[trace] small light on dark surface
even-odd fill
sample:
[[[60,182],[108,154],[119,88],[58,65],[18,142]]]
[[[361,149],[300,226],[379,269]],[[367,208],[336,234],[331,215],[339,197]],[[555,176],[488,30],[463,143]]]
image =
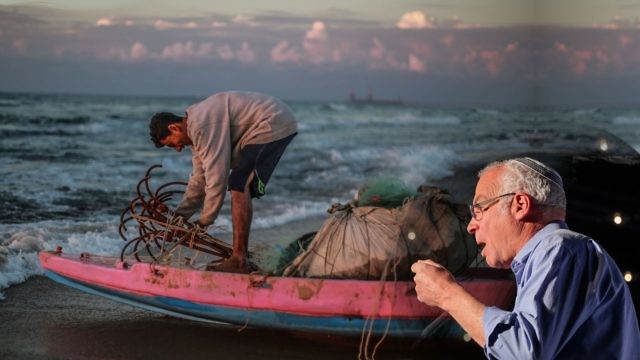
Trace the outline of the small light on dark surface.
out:
[[[604,152],[608,150],[609,148],[608,141],[607,143],[606,139],[601,139],[599,142],[599,149]]]
[[[626,271],[624,274],[624,280],[628,283],[629,283],[634,280],[633,274],[629,271]]]
[[[613,220],[613,222],[617,225],[621,225],[623,221],[623,219],[620,213],[614,213]]]

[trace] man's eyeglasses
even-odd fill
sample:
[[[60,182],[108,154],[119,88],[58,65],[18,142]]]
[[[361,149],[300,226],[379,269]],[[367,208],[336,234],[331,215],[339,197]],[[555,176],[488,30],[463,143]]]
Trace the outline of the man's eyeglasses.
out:
[[[475,204],[470,204],[469,209],[473,218],[477,221],[482,220],[483,212],[485,211],[503,197],[515,195],[517,193],[508,193],[504,194],[479,202]]]

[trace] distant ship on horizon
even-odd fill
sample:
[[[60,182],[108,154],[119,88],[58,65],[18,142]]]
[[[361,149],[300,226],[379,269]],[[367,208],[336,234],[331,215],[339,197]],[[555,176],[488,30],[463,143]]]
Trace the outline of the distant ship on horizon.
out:
[[[405,103],[400,99],[395,100],[391,99],[375,99],[371,90],[369,90],[366,98],[358,98],[353,90],[350,92],[348,100],[350,103],[357,104],[385,105],[402,105]]]

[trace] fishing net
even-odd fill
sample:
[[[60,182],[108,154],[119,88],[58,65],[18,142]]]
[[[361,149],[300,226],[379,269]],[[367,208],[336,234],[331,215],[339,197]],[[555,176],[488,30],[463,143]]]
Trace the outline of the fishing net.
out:
[[[401,181],[395,178],[387,177],[381,177],[368,182],[359,189],[356,197],[358,206],[372,206],[390,208],[394,208],[402,205],[405,200],[416,195],[416,191],[411,188]]]
[[[411,275],[410,267],[417,259],[431,259],[442,264],[455,274],[465,269],[475,258],[477,250],[473,237],[466,232],[467,212],[464,206],[453,203],[451,196],[444,189],[422,186],[418,195],[404,201],[403,205],[393,208],[369,206],[356,206],[355,201],[344,205],[336,204],[329,211],[331,215],[315,235],[306,249],[299,254],[283,271],[284,276],[364,279],[409,279]]]

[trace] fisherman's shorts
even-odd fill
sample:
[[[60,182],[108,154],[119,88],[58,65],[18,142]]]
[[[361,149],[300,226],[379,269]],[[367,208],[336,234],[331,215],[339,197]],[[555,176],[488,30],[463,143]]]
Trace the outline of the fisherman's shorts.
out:
[[[265,194],[267,184],[274,170],[286,148],[291,141],[297,134],[297,132],[287,137],[270,143],[262,144],[249,144],[240,150],[235,166],[232,168],[228,180],[228,191],[234,191],[243,192],[248,179],[253,172],[255,174],[251,183],[250,188],[252,198],[259,198]]]

